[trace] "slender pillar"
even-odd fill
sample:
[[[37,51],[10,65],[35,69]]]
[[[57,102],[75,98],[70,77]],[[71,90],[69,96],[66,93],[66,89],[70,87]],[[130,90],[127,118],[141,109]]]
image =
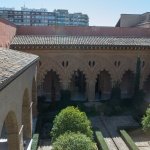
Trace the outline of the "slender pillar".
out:
[[[64,90],[69,90],[69,82],[68,81],[64,81],[62,82],[61,83],[61,88]]]
[[[32,103],[33,101],[32,108],[32,113],[33,117],[36,117],[38,113],[37,110],[37,92],[35,88],[32,92]]]
[[[88,85],[88,100],[89,102],[93,102],[95,99],[95,82],[93,81],[94,82],[91,81],[87,83]]]
[[[26,139],[28,139],[32,137],[32,110],[31,112],[32,108],[32,103],[29,107],[25,107],[21,108],[23,109],[23,113],[22,111],[23,115],[22,122],[24,126],[23,132],[25,140]]]
[[[8,150],[24,150],[23,143],[23,132],[22,134],[23,130],[23,126],[21,126],[19,133],[9,132],[6,131],[6,133],[8,141]]]

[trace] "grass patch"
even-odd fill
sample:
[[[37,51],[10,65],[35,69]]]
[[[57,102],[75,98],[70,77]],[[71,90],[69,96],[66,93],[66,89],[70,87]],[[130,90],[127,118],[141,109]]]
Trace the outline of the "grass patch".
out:
[[[37,150],[39,142],[39,134],[34,134],[33,137],[31,148],[31,150]]]
[[[128,146],[130,150],[139,150],[139,149],[131,138],[125,130],[120,130],[120,133],[122,138],[126,144]]]
[[[95,136],[97,144],[100,150],[109,150],[108,146],[107,145],[101,132],[97,130],[95,132]]]

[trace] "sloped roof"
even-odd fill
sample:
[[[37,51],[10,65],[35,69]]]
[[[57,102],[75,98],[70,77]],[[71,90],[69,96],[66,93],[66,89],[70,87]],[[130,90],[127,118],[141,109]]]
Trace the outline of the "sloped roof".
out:
[[[140,37],[116,37],[98,36],[33,36],[29,35],[31,36],[15,36],[13,40],[12,41],[11,45],[48,45],[76,45],[81,46],[79,45],[85,46],[83,45],[92,46],[150,46],[150,38]]]
[[[37,61],[39,57],[35,55],[22,52],[9,49],[1,48],[0,49],[0,86],[1,88],[2,84],[5,84],[5,82],[9,81],[18,75],[18,73],[22,73],[25,70],[35,62]]]

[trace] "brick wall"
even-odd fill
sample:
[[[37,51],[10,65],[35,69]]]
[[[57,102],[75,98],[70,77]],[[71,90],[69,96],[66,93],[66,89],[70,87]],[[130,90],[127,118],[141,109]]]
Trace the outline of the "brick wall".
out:
[[[69,26],[63,26],[65,27],[59,26],[39,26],[41,27],[33,26],[18,26],[17,29],[17,35],[61,35],[82,36],[80,35],[85,36],[128,36],[145,37],[149,37],[150,35],[150,29],[140,28],[129,28],[111,27],[99,27],[91,26],[87,27],[79,26],[81,27]]]
[[[2,18],[0,18],[0,47],[9,47],[10,43],[12,39],[16,33],[16,25],[15,25],[12,23]]]

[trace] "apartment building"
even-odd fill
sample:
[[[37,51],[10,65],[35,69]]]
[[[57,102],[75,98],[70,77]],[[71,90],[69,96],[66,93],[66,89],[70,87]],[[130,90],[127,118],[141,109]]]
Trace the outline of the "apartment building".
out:
[[[30,9],[25,7],[21,7],[21,10],[15,10],[15,8],[7,8],[4,7],[0,8],[0,17],[1,17],[17,25],[26,26],[89,26],[89,18],[87,14],[77,13],[69,13],[68,10],[60,9],[56,9],[52,12],[48,12],[47,9],[43,8],[39,9]]]

